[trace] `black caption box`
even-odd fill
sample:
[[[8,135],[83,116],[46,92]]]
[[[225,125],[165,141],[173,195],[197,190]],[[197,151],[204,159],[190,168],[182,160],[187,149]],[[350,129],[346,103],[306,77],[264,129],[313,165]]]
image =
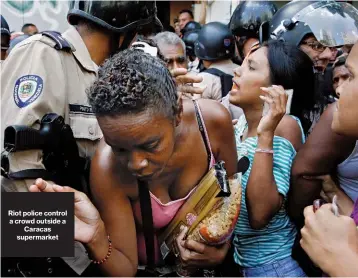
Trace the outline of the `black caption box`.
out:
[[[1,192],[1,241],[2,245],[1,247],[2,257],[74,257],[74,193],[57,193]]]

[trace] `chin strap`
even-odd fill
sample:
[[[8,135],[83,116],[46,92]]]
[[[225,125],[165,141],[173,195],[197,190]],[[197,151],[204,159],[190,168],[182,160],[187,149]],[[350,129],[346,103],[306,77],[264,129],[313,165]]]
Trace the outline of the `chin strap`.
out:
[[[128,48],[129,48],[130,44],[133,40],[136,34],[136,31],[135,30],[131,30],[131,31],[126,32],[124,36],[124,39],[120,47],[119,46],[119,51],[122,51]]]
[[[243,51],[243,48],[245,43],[247,39],[246,37],[240,37],[240,39],[239,40],[235,40],[238,51],[240,56],[243,61],[245,58]]]

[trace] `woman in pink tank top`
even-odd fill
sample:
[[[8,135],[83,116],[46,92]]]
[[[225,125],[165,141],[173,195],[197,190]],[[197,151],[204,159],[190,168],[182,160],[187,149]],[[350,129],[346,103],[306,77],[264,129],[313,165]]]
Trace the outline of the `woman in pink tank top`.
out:
[[[138,265],[147,265],[146,250],[142,230],[142,221],[138,189],[138,180],[146,183],[149,189],[152,208],[153,224],[156,236],[172,220],[176,213],[215,161],[224,160],[228,176],[235,174],[237,169],[237,159],[234,135],[230,114],[219,102],[208,100],[194,101],[178,99],[177,89],[169,72],[161,61],[138,50],[131,49],[119,53],[107,60],[100,70],[98,79],[91,87],[88,92],[89,101],[101,127],[104,137],[92,161],[91,176],[91,190],[95,207],[87,199],[80,204],[76,203],[77,215],[82,222],[76,223],[76,240],[83,242],[87,247],[91,259],[99,261],[106,259],[99,266],[107,276],[132,276],[136,274]],[[185,266],[198,268],[214,266],[222,262],[229,248],[228,243],[215,248],[191,241],[182,241],[180,256]],[[162,262],[156,245],[155,264],[160,266]],[[112,251],[108,253],[109,244],[108,235],[111,241]],[[48,184],[45,188],[53,188]],[[82,205],[87,206],[82,210]]]

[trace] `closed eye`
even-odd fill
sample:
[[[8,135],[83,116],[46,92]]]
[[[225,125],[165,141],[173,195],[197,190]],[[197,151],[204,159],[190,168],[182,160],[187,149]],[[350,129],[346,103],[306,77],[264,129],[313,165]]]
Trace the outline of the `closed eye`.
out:
[[[112,146],[112,149],[113,153],[118,155],[121,154],[125,154],[123,153],[127,152],[127,150],[123,148],[113,148]]]
[[[154,151],[159,145],[160,141],[158,139],[158,141],[148,144],[144,145],[142,148],[143,150],[150,151]]]
[[[255,70],[255,68],[251,65],[253,64],[252,60],[248,60],[248,66],[250,71]]]

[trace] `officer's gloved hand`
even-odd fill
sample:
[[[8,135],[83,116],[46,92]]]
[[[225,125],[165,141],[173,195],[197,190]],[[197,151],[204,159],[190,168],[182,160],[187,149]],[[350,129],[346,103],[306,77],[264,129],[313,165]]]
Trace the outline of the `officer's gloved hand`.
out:
[[[203,79],[199,76],[188,73],[187,69],[181,68],[178,68],[171,70],[171,74],[173,77],[178,87],[178,94],[180,95],[184,94],[185,95],[192,95],[197,94],[201,95],[204,91],[205,87],[193,87],[193,83],[201,83]]]
[[[87,195],[70,187],[57,185],[49,182],[47,182],[42,179],[37,179],[34,184],[30,186],[29,191],[32,192],[74,192],[75,210],[75,240],[81,242],[85,244],[90,243],[94,240],[94,238],[104,226],[103,222],[98,211],[89,199]]]

